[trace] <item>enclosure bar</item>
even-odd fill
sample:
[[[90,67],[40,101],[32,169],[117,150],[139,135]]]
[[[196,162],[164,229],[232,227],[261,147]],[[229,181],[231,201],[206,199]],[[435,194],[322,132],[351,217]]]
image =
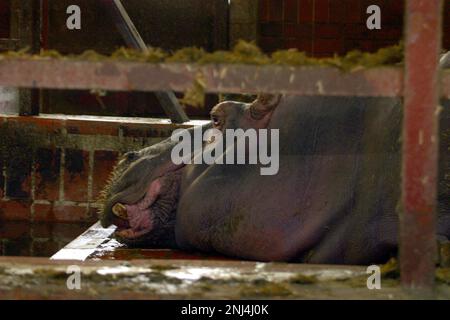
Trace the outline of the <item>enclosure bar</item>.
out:
[[[129,47],[146,52],[148,51],[147,46],[139,33],[120,0],[101,0],[101,2],[105,8],[109,11],[117,28]],[[169,91],[161,91],[157,92],[154,92],[161,106],[168,117],[175,123],[181,123],[188,122],[189,118],[179,103],[177,98],[173,92]]]
[[[195,64],[175,63],[156,64],[120,61],[86,61],[66,60],[0,59],[0,86],[57,89],[100,89],[108,91],[160,91],[169,90],[181,92],[189,90],[201,73],[206,92],[253,93],[261,92],[306,95],[367,96],[379,96],[394,97],[403,95],[403,85],[402,68],[386,67],[363,70],[346,73],[335,68],[317,67],[299,67],[268,65],[263,66],[222,64],[200,65]],[[158,79],[150,82],[149,79]]]
[[[122,4],[120,0],[99,0],[106,10],[107,9],[115,24],[120,33],[129,47],[143,51],[147,51],[147,47],[145,43],[125,9]]]
[[[438,121],[439,55],[441,47],[442,11],[442,0],[408,0],[406,5],[405,74],[404,101],[402,179],[402,209],[400,223],[400,264],[402,285],[407,288],[432,288],[434,281],[434,273],[436,253],[436,213],[438,157]]]

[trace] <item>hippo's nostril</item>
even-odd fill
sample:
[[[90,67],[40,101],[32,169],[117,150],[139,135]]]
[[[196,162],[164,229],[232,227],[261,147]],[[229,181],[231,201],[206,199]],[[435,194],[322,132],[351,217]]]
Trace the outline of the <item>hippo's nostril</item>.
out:
[[[116,226],[117,228],[117,230],[121,230],[130,228],[130,225],[128,220],[123,219],[116,216],[112,219],[112,224]]]

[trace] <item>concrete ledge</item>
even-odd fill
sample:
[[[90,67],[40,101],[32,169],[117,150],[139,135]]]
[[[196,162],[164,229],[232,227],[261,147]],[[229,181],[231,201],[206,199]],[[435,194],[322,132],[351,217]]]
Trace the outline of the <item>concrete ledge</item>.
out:
[[[85,262],[75,261],[54,261],[36,258],[0,258],[0,298],[5,299],[178,299],[186,298],[197,299],[372,299],[400,299],[423,298],[411,295],[401,290],[397,280],[382,280],[382,290],[368,290],[366,286],[367,277],[365,267],[351,266],[329,266],[275,263],[261,263],[238,261],[150,260]],[[69,290],[66,285],[68,275],[67,270],[72,264],[79,267],[81,283],[81,290]],[[450,299],[450,290],[449,286],[439,285],[436,290],[434,298]]]

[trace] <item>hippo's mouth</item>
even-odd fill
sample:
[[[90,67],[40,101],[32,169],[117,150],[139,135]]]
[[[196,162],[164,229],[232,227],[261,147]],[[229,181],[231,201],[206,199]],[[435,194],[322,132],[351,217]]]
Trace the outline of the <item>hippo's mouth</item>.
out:
[[[163,175],[157,178],[150,183],[143,198],[135,203],[116,203],[113,207],[113,223],[118,227],[115,234],[122,242],[131,243],[145,242],[145,246],[160,246],[164,244],[169,247],[174,245],[175,229],[175,220],[179,197],[180,181],[181,183],[182,166],[177,166]]]

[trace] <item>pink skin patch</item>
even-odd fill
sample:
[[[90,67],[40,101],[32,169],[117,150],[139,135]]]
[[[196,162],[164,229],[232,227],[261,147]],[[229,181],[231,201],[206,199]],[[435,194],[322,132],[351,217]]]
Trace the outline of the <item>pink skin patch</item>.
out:
[[[117,231],[117,233],[120,237],[127,238],[136,238],[141,236],[151,231],[153,227],[152,214],[150,207],[157,199],[161,191],[161,183],[160,179],[157,179],[151,183],[147,192],[143,199],[139,202],[135,204],[131,205],[125,205],[127,211],[129,228],[122,230]]]

